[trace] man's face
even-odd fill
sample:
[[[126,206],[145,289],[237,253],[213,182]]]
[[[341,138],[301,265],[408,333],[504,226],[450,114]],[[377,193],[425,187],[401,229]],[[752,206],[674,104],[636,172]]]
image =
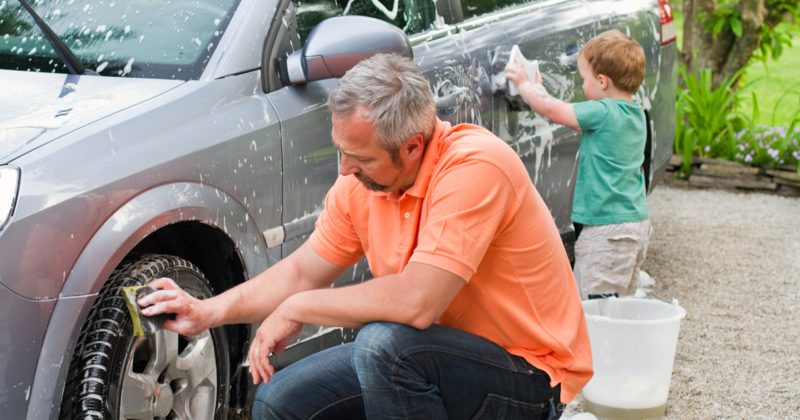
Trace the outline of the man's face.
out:
[[[332,134],[334,144],[340,151],[341,155],[340,172],[341,176],[354,175],[368,190],[388,192],[407,189],[414,183],[412,178],[409,186],[409,171],[405,164],[401,150],[395,157],[379,146],[377,132],[372,123],[363,115],[364,111],[361,107],[345,118],[339,118],[334,114],[332,118],[333,129]]]

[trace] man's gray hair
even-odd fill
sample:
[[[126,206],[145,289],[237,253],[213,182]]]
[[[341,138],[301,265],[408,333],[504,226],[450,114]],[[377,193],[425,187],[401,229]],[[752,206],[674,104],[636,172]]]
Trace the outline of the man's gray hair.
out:
[[[432,133],[435,122],[435,103],[429,84],[413,60],[396,54],[379,54],[361,62],[346,73],[331,94],[327,103],[333,114],[340,118],[348,118],[360,105],[366,109],[364,116],[368,118],[376,129],[380,146],[394,157],[399,149],[415,134],[421,134],[426,142]]]

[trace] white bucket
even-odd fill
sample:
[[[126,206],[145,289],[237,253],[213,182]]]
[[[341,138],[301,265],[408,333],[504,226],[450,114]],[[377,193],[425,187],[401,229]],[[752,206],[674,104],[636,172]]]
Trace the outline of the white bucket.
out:
[[[586,402],[585,409],[601,418],[620,419],[655,419],[663,416],[665,412],[680,323],[687,312],[675,302],[671,304],[658,299],[625,297],[589,300],[583,302],[592,349],[594,376],[582,391]]]

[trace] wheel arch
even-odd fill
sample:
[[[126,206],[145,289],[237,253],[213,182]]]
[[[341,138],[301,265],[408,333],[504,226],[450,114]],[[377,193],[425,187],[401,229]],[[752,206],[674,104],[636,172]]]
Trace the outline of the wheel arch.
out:
[[[57,419],[71,358],[80,331],[86,320],[99,291],[115,268],[122,263],[145,253],[156,252],[178,256],[192,262],[205,273],[218,294],[256,275],[267,268],[276,256],[268,256],[266,244],[259,230],[242,205],[223,191],[212,186],[196,183],[182,182],[162,185],[143,192],[127,202],[108,218],[84,248],[67,278],[50,320],[42,345],[30,395],[36,395],[29,403],[27,419]],[[243,356],[250,333],[249,324],[226,328],[233,358]],[[242,404],[247,393],[246,376],[237,367],[240,363],[231,363],[232,380],[231,404]],[[243,390],[233,382],[245,384]],[[180,238],[170,238],[178,233]]]

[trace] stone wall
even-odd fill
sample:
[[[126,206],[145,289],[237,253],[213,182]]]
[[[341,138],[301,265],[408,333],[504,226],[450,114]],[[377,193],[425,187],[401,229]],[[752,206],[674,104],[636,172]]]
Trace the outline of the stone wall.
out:
[[[745,190],[755,191],[793,197],[800,197],[800,178],[797,174],[795,165],[782,165],[778,170],[766,170],[762,168],[749,166],[741,163],[693,157],[691,175],[688,179],[683,173],[676,179],[675,175],[683,163],[683,156],[673,155],[670,160],[663,181],[666,185],[702,188]]]

